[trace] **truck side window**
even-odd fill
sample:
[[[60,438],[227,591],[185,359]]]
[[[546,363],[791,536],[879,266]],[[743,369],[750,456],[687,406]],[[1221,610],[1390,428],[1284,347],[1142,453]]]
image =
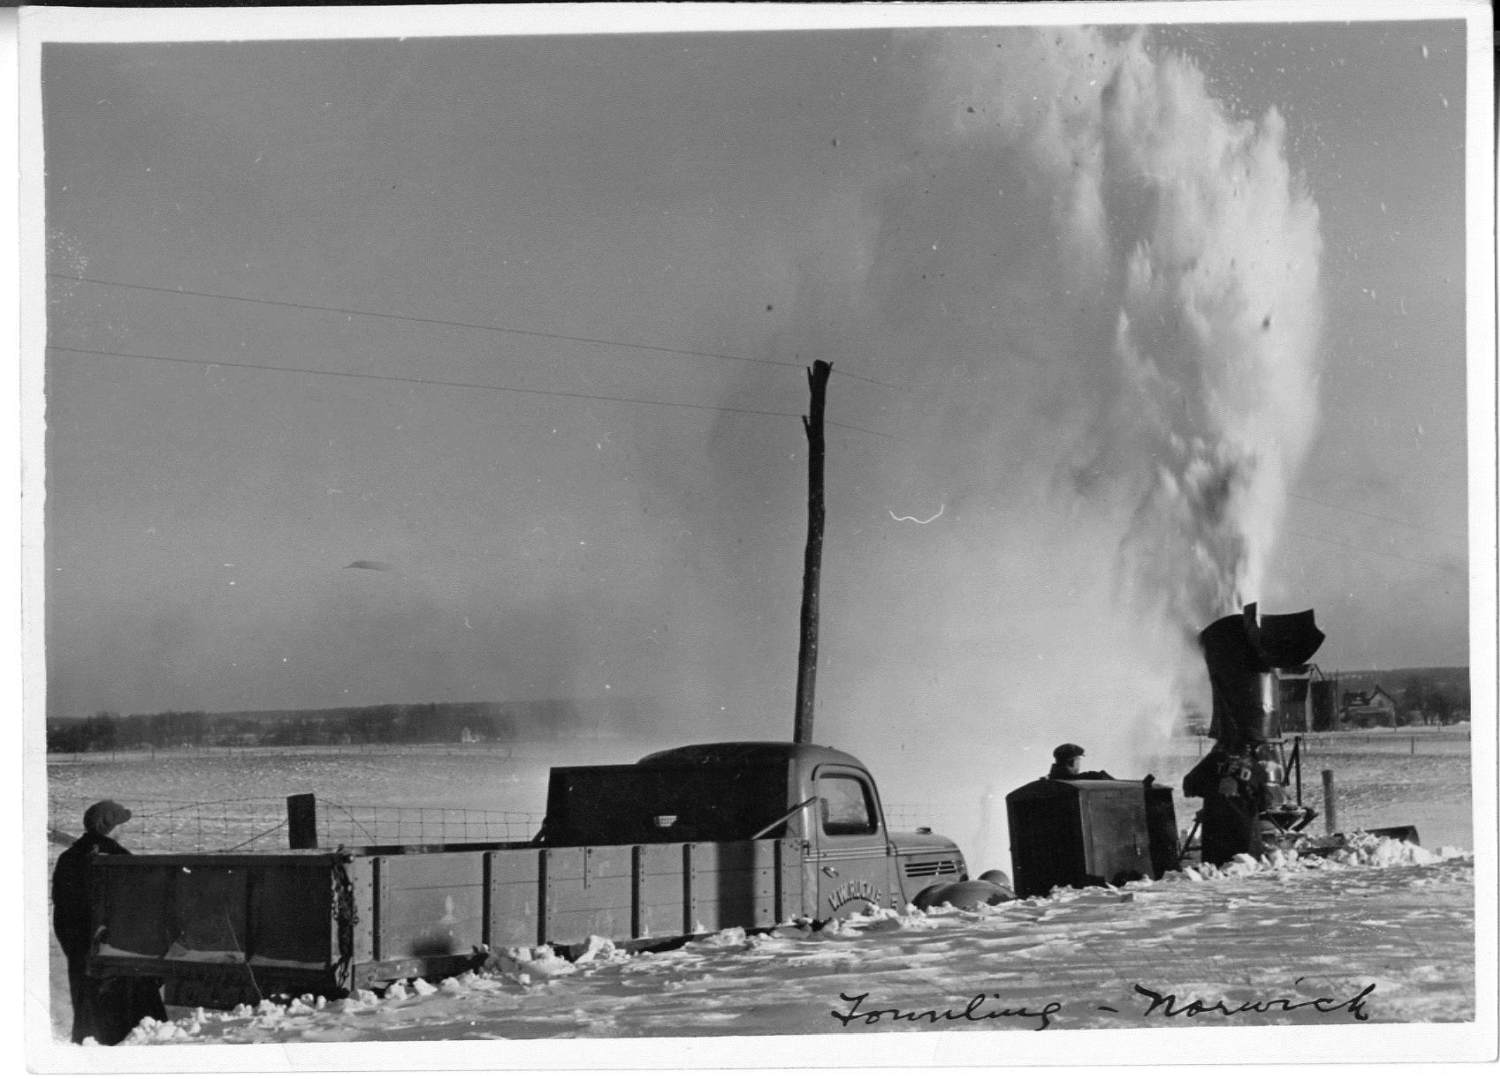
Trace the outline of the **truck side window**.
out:
[[[865,783],[857,777],[848,775],[818,776],[816,788],[820,799],[823,830],[826,835],[862,835],[875,833],[877,829],[873,800]]]

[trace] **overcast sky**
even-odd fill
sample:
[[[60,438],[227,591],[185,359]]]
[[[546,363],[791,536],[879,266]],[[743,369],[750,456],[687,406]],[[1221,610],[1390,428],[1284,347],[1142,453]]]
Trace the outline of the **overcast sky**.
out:
[[[831,360],[819,736],[837,742],[861,724],[1014,726],[1046,745],[1076,730],[1057,713],[1134,716],[1201,682],[1190,634],[1244,600],[1274,611],[1314,607],[1329,639],[1316,659],[1325,669],[1467,664],[1463,26],[1457,22],[1081,29],[864,30],[724,34],[50,45],[43,52],[47,257],[47,713],[305,707],[408,701],[638,696],[703,734],[789,737],[805,523],[805,363]]]

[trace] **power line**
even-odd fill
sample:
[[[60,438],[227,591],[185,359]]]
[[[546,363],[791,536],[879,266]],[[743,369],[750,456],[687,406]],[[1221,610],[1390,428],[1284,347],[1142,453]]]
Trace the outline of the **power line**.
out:
[[[1321,542],[1358,552],[1397,559],[1415,564],[1452,572],[1459,572],[1459,568],[1453,565],[1412,558],[1396,553],[1367,548],[1345,543],[1326,537],[1291,530],[1287,530],[1287,534]]]
[[[61,345],[47,345],[48,349],[76,354],[113,358],[143,360],[206,367],[220,367],[288,373],[298,373],[338,378],[361,379],[450,388],[474,389],[560,398],[678,408],[783,418],[799,418],[798,413],[647,399],[610,396],[568,391],[553,391],[446,380],[356,372],[314,369],[237,361],[207,360],[87,349]],[[884,438],[895,439],[893,435],[851,424],[828,420],[828,425]]]
[[[604,345],[683,356],[741,362],[779,367],[800,368],[806,366],[799,362],[721,353],[715,353],[642,343],[549,332],[505,326],[400,314],[363,309],[252,297],[189,289],[168,287],[55,273],[47,273],[49,278],[174,295],[198,297],[297,309],[385,319],[422,324],[481,330],[570,342]],[[836,372],[849,378],[904,392],[904,386],[835,368]]]
[[[1292,493],[1290,497],[1297,500],[1307,502],[1337,511],[1365,517],[1419,530],[1426,530],[1467,539],[1467,534],[1449,529],[1437,529],[1427,525],[1422,525],[1360,510],[1335,505],[1303,495]]]

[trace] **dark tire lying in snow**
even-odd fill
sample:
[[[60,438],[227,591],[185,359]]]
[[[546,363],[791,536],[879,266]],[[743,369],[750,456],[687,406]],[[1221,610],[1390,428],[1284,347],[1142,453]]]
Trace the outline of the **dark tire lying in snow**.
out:
[[[961,882],[944,882],[931,885],[919,892],[912,902],[914,906],[923,911],[949,904],[958,909],[975,910],[984,905],[992,905],[1015,899],[1013,891],[1008,887],[990,880],[981,879]]]

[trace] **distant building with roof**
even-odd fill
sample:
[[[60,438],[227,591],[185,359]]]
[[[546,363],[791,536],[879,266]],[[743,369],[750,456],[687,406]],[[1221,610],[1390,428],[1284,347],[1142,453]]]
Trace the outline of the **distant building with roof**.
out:
[[[1342,694],[1339,715],[1339,726],[1350,727],[1395,726],[1398,712],[1398,705],[1395,699],[1377,684],[1368,692],[1347,692]]]

